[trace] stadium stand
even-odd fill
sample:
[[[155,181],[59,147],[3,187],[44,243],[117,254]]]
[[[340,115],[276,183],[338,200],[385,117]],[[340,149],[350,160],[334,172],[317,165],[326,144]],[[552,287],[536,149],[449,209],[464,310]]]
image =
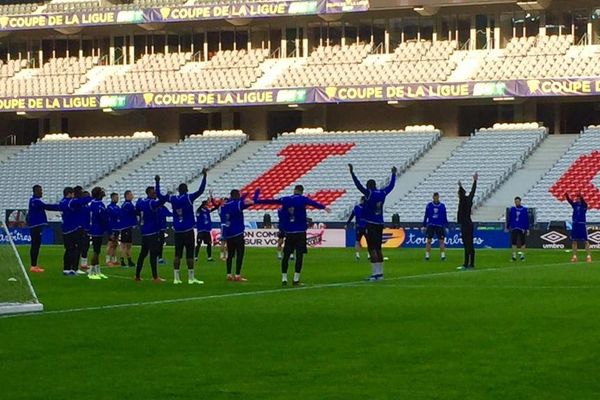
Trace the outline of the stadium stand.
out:
[[[438,192],[443,195],[442,200],[446,205],[449,221],[455,221],[458,199],[456,195],[458,181],[462,180],[464,187],[469,191],[471,182],[471,176],[475,171],[479,172],[478,189],[473,203],[475,208],[493,193],[524,161],[535,149],[547,135],[547,129],[539,126],[536,122],[522,124],[495,124],[493,128],[483,128],[472,134],[471,138],[462,145],[441,165],[427,178],[400,200],[386,209],[386,215],[389,219],[394,212],[399,214],[401,221],[418,221],[422,220],[426,204],[430,201],[433,193]]]
[[[513,38],[504,49],[490,51],[485,57],[482,63],[473,76],[473,80],[519,79],[572,77],[579,76],[597,76],[600,72],[600,57],[596,46],[579,46],[573,45],[573,35],[554,36],[545,36]]]
[[[95,89],[95,93],[120,93],[152,91],[188,91],[192,89],[205,89],[249,88],[261,76],[260,64],[268,55],[268,49],[257,49],[243,50],[228,50],[219,52],[210,60],[206,62],[190,62],[192,58],[192,53],[180,53],[144,55],[130,70],[123,74],[110,75]]]
[[[126,190],[132,190],[137,197],[143,197],[146,187],[153,184],[155,175],[160,173],[161,179],[161,186],[164,192],[175,191],[178,185],[183,182],[188,183],[199,176],[203,168],[209,168],[232,153],[240,146],[247,141],[247,136],[240,130],[225,130],[223,131],[205,131],[200,135],[192,135],[167,149],[149,162],[115,183],[108,191],[122,193]],[[197,188],[190,188],[191,191]]]
[[[38,8],[38,4],[34,3],[24,3],[19,4],[0,4],[0,15],[23,15],[28,14],[34,12]]]
[[[570,148],[524,197],[523,202],[529,207],[536,208],[536,214],[538,222],[549,222],[553,220],[562,220],[569,221],[573,210],[564,200],[565,187],[573,197],[579,193],[583,194],[587,201],[590,208],[588,212],[588,221],[600,222],[600,206],[597,185],[590,184],[598,174],[598,165],[600,165],[600,126],[590,126],[584,130]]]
[[[392,131],[343,131],[325,132],[322,128],[300,129],[293,133],[285,133],[274,139],[248,159],[210,185],[217,196],[227,196],[230,189],[237,188],[246,193],[252,194],[259,187],[263,197],[273,197],[291,194],[295,184],[304,184],[306,194],[330,206],[333,213],[328,219],[333,220],[344,219],[361,194],[356,190],[349,174],[347,164],[352,162],[360,179],[374,179],[382,185],[386,183],[390,175],[390,166],[395,165],[403,172],[441,138],[441,132],[432,126],[422,127],[408,127],[404,130]],[[246,212],[251,220],[261,220],[265,210],[270,208],[260,206]],[[315,211],[309,211],[309,216],[322,219],[322,213]],[[273,211],[269,211],[275,221],[277,217]]]
[[[47,198],[51,201],[62,198],[62,189],[67,185],[80,185],[87,187],[139,155],[146,150],[156,142],[156,138],[151,132],[135,132],[133,136],[79,137],[71,137],[67,134],[55,134],[47,135],[42,139],[10,157],[4,163],[0,164],[0,171],[6,175],[1,184],[0,203],[6,208],[21,208],[26,205],[30,194],[30,190],[15,190],[15,188],[26,188],[42,182]]]
[[[85,74],[98,63],[98,57],[90,57],[81,58],[74,57],[64,58],[54,58],[45,63],[39,68],[21,68],[28,64],[25,62],[14,62],[6,67],[6,76],[3,64],[2,75],[0,79],[0,96],[14,97],[21,96],[58,95],[73,94],[87,79]],[[23,73],[17,76],[14,75],[20,71]]]
[[[411,82],[431,82],[446,81],[456,67],[459,60],[452,57],[457,47],[456,41],[418,41],[402,43],[391,55],[369,55],[373,51],[371,44],[353,44],[349,46],[319,46],[305,61],[299,61],[289,69],[273,83],[273,87],[293,87],[325,85],[382,84],[388,84]]]

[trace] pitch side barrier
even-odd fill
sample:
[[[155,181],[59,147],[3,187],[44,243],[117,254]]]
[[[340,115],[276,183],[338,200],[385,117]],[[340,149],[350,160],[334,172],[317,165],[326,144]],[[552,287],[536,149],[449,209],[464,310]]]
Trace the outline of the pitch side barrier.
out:
[[[356,239],[354,224],[350,224],[346,230],[343,222],[316,222],[307,232],[307,245],[312,248],[333,248],[354,247]],[[383,244],[384,248],[424,248],[426,238],[422,231],[421,223],[408,223],[394,224],[388,223],[385,228]],[[571,248],[570,227],[553,229],[546,223],[536,224],[530,231],[526,243],[528,248],[549,249],[567,249]],[[505,249],[510,247],[510,234],[504,230],[504,224],[495,222],[493,223],[475,223],[474,245],[478,248]],[[266,227],[261,223],[247,223],[245,236],[247,245],[253,247],[276,247],[278,229],[274,227]],[[48,245],[63,245],[60,223],[51,221],[43,232],[42,243]],[[462,248],[463,245],[459,227],[455,224],[451,223],[448,228],[445,243],[447,248]],[[28,227],[8,227],[16,245],[27,245],[31,243],[31,237]],[[589,223],[588,228],[588,235],[591,247],[595,249],[600,249],[600,223]],[[213,243],[218,244],[220,240],[220,227],[218,223],[213,223],[213,228],[211,232]],[[167,230],[166,245],[173,245],[173,235],[170,223]],[[142,240],[138,230],[134,229],[134,244],[139,245]],[[9,240],[5,235],[0,235],[0,243]],[[433,238],[433,246],[437,245],[439,239]],[[363,246],[367,247],[363,238]]]

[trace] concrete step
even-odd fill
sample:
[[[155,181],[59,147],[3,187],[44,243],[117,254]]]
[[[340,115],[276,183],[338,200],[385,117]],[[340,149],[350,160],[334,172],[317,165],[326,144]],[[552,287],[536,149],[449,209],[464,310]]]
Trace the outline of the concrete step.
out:
[[[578,135],[551,135],[546,138],[534,152],[525,162],[522,167],[513,174],[487,201],[474,212],[474,218],[478,221],[491,222],[504,220],[504,215],[506,207],[512,205],[516,196],[524,196],[563,155],[578,137]]]

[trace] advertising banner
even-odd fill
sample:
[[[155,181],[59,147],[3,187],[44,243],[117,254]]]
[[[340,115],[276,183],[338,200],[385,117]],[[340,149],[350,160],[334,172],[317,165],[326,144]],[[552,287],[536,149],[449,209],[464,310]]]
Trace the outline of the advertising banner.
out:
[[[189,6],[166,6],[151,8],[127,10],[117,8],[99,11],[50,13],[46,14],[8,15],[0,16],[0,31],[9,31],[54,28],[79,27],[130,24],[141,24],[228,19],[274,17],[304,15],[313,15],[333,13],[344,13],[365,11],[369,9],[369,0],[298,0],[278,1],[268,1],[246,2],[235,1],[216,4],[204,4],[200,3]]]
[[[346,233],[344,229],[335,229],[320,228],[316,229],[309,229],[307,232],[307,244],[309,248],[343,248],[346,244]],[[244,235],[246,246],[255,247],[276,247],[278,242],[277,229],[246,229]],[[220,229],[212,229],[211,234],[214,243],[220,243]]]
[[[419,228],[384,228],[383,245],[384,248],[425,248],[426,237]],[[509,234],[501,230],[484,230],[476,229],[474,235],[474,244],[476,248],[506,248],[510,247]],[[456,229],[450,229],[445,239],[446,248],[462,248],[463,244],[460,230]],[[353,246],[356,238],[354,229],[348,231],[348,246]],[[438,239],[434,238],[433,243],[434,247],[438,245]],[[363,238],[361,245],[366,248],[366,240]]]
[[[20,245],[26,245],[31,244],[31,237],[30,232],[28,228],[8,228],[9,231],[15,244]],[[42,244],[55,244],[55,237],[53,229],[49,228],[45,228],[42,232]],[[0,245],[9,243],[9,240],[3,229],[0,232]]]
[[[570,231],[563,229],[547,229],[545,230],[531,230],[526,242],[528,247],[532,248],[547,249],[571,249],[572,243],[570,233]],[[600,249],[600,227],[596,226],[588,226],[588,239],[590,243],[590,247],[594,249]]]

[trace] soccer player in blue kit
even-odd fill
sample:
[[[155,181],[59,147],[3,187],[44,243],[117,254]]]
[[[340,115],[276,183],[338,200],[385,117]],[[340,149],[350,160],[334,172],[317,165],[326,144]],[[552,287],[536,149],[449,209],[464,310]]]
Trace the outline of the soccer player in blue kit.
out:
[[[577,254],[578,250],[578,242],[584,242],[585,248],[587,254],[586,261],[590,263],[592,262],[591,251],[587,233],[587,219],[586,217],[588,206],[584,199],[582,194],[578,195],[575,200],[571,199],[567,192],[564,196],[573,209],[572,220],[572,230],[571,234],[572,242],[572,249],[573,253],[571,261],[576,263],[578,260]]]
[[[517,249],[521,261],[525,261],[524,249],[526,248],[526,236],[529,230],[529,217],[527,208],[521,204],[521,199],[518,195],[514,200],[515,205],[510,208],[507,223],[507,230],[511,232],[512,261],[517,261]]]
[[[244,216],[243,211],[255,203],[253,200],[241,195],[239,190],[235,189],[230,191],[230,196],[220,208],[219,213],[222,227],[221,238],[227,242],[227,257],[226,261],[227,281],[247,282],[247,279],[241,276],[243,261],[245,250],[245,240],[244,236],[245,228]],[[234,256],[236,259],[236,268],[235,275],[232,274]]]
[[[362,238],[365,236],[366,230],[366,222],[364,218],[364,209],[365,197],[361,196],[359,204],[355,205],[351,214],[348,219],[346,223],[346,229],[355,217],[356,221],[355,226],[355,235],[356,239],[355,244],[355,256],[356,260],[360,260],[360,249],[362,248],[361,243]]]
[[[366,188],[363,186],[354,173],[353,164],[348,164],[349,170],[356,187],[365,197],[364,212],[366,224],[366,236],[372,269],[372,275],[366,279],[372,281],[382,280],[384,276],[384,267],[383,263],[384,259],[382,249],[384,222],[384,205],[386,197],[391,193],[395,186],[397,170],[396,166],[391,168],[391,176],[389,184],[384,189],[377,189],[376,181],[372,179],[367,180]]]
[[[48,221],[46,211],[60,211],[58,204],[47,204],[42,200],[43,194],[43,188],[39,185],[34,185],[32,189],[33,193],[29,201],[29,205],[26,220],[28,226],[30,230],[31,239],[30,254],[30,272],[40,273],[45,271],[44,269],[38,266],[38,261],[39,253],[42,241],[42,231],[44,227],[48,225]]]
[[[426,249],[425,260],[429,262],[433,237],[435,236],[439,241],[441,261],[445,261],[446,257],[445,252],[445,235],[448,223],[446,207],[444,203],[440,202],[439,193],[435,192],[433,195],[432,201],[427,204],[423,223],[423,227],[426,238]]]

